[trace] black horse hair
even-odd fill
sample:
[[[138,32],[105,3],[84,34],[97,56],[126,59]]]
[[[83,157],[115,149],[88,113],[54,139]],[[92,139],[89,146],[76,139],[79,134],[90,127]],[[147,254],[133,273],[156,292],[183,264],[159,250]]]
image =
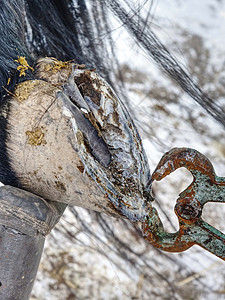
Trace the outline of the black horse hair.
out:
[[[1,38],[0,47],[0,142],[0,181],[5,184],[18,185],[18,181],[16,175],[11,169],[6,147],[7,133],[7,114],[10,108],[10,103],[8,95],[12,92],[15,87],[20,81],[25,80],[31,76],[29,71],[25,78],[19,77],[19,73],[17,70],[18,65],[15,60],[17,60],[19,56],[26,56],[30,64],[32,64],[33,60],[25,44],[24,15],[24,2],[20,0],[16,1],[0,1],[0,34]]]

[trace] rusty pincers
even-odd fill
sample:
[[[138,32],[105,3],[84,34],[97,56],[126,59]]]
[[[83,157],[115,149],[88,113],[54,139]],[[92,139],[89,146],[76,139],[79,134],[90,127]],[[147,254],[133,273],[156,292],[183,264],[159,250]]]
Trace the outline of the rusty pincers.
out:
[[[193,176],[193,181],[179,196],[174,209],[179,221],[179,230],[174,233],[170,233],[166,232],[155,208],[151,208],[150,212],[142,226],[143,233],[147,241],[155,246],[163,250],[173,252],[180,252],[185,250],[196,244],[204,248],[224,260],[225,260],[225,235],[202,219],[202,212],[204,205],[208,202],[225,202],[225,178],[216,176],[214,169],[209,159],[199,152],[193,149],[187,148],[174,148],[165,154],[160,161],[155,170],[152,177],[152,181],[156,180],[159,181],[180,167],[184,167],[190,171]]]

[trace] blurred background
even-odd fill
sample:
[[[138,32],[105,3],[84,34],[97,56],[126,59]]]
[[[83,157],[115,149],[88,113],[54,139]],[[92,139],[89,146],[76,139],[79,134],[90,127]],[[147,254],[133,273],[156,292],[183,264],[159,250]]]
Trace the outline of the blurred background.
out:
[[[72,207],[67,209],[60,222],[48,237],[31,299],[46,300],[94,300],[177,299],[211,299],[225,299],[225,270],[223,261],[197,246],[182,253],[170,253],[162,252],[145,243],[140,232],[135,225],[128,222],[79,208]],[[205,154],[211,161],[218,175],[225,176],[225,142],[224,127],[208,114],[156,65],[130,36],[125,27],[110,13],[108,17],[111,23],[110,32],[119,67],[116,71],[112,68],[114,84],[122,87],[125,96],[123,100],[127,106],[142,137],[152,173],[163,153],[174,147],[191,147]],[[203,90],[209,94],[213,101],[225,110],[225,0],[185,1],[178,0],[132,1],[126,2],[127,10],[133,10],[145,19],[147,28],[151,27],[158,37]],[[155,204],[165,227],[168,232],[175,232],[178,228],[178,222],[173,210],[178,194],[188,186],[192,179],[189,173],[182,168],[160,182],[153,185],[153,192],[157,200]],[[206,204],[203,216],[205,220],[225,233],[225,224],[224,220],[225,204]],[[102,35],[102,41],[108,33],[108,29]]]

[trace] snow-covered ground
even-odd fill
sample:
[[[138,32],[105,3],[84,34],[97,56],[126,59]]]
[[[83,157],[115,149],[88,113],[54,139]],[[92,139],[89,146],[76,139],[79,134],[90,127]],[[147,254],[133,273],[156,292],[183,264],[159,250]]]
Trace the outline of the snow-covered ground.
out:
[[[183,253],[162,255],[157,251],[149,247],[116,220],[111,221],[112,226],[121,232],[124,241],[142,256],[152,269],[151,283],[145,272],[146,265],[135,255],[129,257],[135,264],[127,263],[122,254],[116,255],[112,240],[106,239],[102,230],[81,208],[79,213],[94,234],[101,237],[100,240],[84,231],[68,210],[57,228],[47,240],[44,254],[33,292],[33,299],[43,300],[102,299],[197,299],[202,300],[225,299],[225,275],[224,262],[199,247],[195,246]],[[130,101],[130,107],[136,124],[142,136],[152,172],[163,154],[173,147],[192,147],[207,155],[213,164],[218,175],[225,176],[225,141],[224,128],[211,117],[197,104],[177,87],[138,47],[128,36],[123,28],[115,21],[114,39],[118,49],[118,54],[121,64],[121,69],[126,80],[126,86]],[[205,90],[225,107],[225,4],[224,0],[187,1],[175,0],[158,0],[153,2],[151,24],[155,32]],[[177,196],[191,181],[190,174],[182,170],[178,170],[172,175],[153,186],[156,197],[163,208],[170,217],[173,225],[177,228],[177,220],[173,210]],[[225,224],[224,219],[225,205],[207,204],[204,213],[204,219],[225,233]],[[162,221],[169,232],[174,230],[158,207]],[[143,9],[143,14],[147,13],[152,1],[134,1],[134,5],[147,2]],[[67,231],[74,235],[73,239]]]

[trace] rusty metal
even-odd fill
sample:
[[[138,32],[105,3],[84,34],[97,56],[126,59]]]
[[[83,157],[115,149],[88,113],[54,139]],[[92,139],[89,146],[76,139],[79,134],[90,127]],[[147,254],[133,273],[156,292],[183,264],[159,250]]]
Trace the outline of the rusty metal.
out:
[[[156,180],[159,181],[180,167],[184,167],[190,171],[193,176],[194,180],[179,196],[174,209],[179,221],[179,230],[174,233],[170,233],[166,232],[155,208],[151,207],[150,212],[142,226],[143,234],[147,241],[156,247],[169,252],[180,252],[185,250],[196,244],[204,248],[224,260],[225,260],[225,235],[202,219],[202,210],[205,204],[209,202],[225,202],[225,178],[216,176],[214,169],[209,159],[199,152],[193,149],[187,148],[175,148],[164,154],[152,176],[152,181]]]

